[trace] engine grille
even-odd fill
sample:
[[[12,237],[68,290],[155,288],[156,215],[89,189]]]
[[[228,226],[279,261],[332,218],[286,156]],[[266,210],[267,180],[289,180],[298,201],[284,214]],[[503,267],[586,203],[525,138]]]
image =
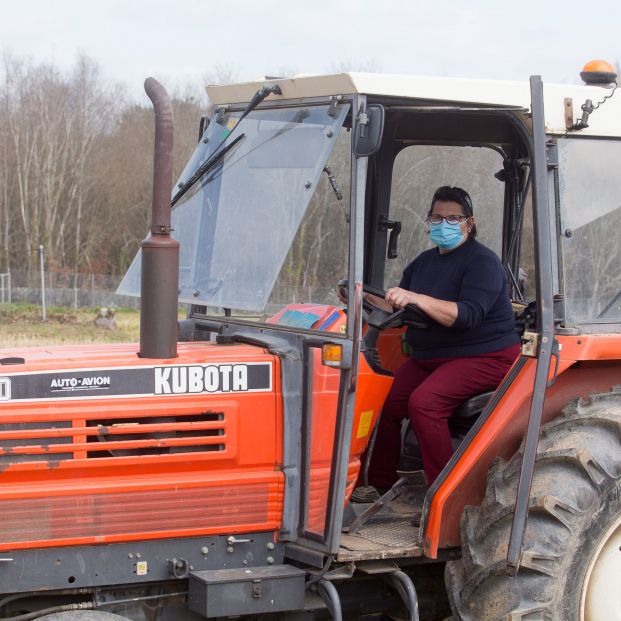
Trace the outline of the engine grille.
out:
[[[226,411],[206,411],[202,412],[175,413],[171,416],[163,415],[154,416],[150,412],[125,414],[121,417],[92,418],[33,422],[20,422],[0,423],[0,464],[48,461],[58,461],[72,459],[95,459],[103,457],[120,457],[205,452],[220,452],[226,449],[227,431],[230,426]]]

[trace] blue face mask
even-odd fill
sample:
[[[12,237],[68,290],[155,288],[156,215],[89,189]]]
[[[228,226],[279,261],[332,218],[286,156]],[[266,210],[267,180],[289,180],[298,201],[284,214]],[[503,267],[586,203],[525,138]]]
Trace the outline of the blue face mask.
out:
[[[438,224],[430,223],[430,240],[441,249],[450,250],[458,246],[464,239],[465,235],[461,233],[461,228],[460,223],[450,224],[444,220]]]

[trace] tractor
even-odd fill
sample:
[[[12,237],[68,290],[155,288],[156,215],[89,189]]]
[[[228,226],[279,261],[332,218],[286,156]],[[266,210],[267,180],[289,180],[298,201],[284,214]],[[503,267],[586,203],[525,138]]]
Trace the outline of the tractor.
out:
[[[214,110],[200,121],[198,144],[176,184],[172,184],[173,109],[164,88],[152,78],[144,84],[155,110],[153,215],[149,233],[118,291],[142,297],[140,344],[1,349],[0,362],[0,618],[13,621],[138,621],[384,619],[479,621],[521,620],[608,621],[621,619],[621,372],[621,252],[615,227],[621,224],[621,99],[613,98],[616,76],[611,65],[593,61],[581,72],[585,85],[546,85],[535,75],[529,83],[354,73],[283,78],[207,88]],[[475,396],[459,407],[450,421],[456,451],[431,487],[416,474],[417,442],[405,426],[399,482],[380,497],[351,503],[352,492],[365,484],[374,435],[395,370],[408,356],[403,337],[407,327],[428,330],[430,321],[418,308],[393,313],[374,306],[367,297],[397,283],[403,268],[428,245],[424,221],[434,188],[445,183],[463,186],[472,194],[480,239],[498,254],[506,271],[522,353],[494,392]],[[187,305],[187,318],[178,321],[179,304]]]

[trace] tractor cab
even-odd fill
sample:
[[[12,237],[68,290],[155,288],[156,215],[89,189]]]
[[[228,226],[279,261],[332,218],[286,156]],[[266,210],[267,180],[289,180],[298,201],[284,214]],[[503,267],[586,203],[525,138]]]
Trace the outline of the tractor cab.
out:
[[[575,196],[586,191],[578,181],[594,160],[587,155],[595,148],[610,150],[610,157],[597,164],[599,177],[619,145],[597,143],[597,138],[620,128],[611,105],[598,111],[584,127],[572,117],[574,104],[601,96],[601,86],[545,86],[536,78],[529,84],[439,78],[354,74],[330,76],[316,76],[207,88],[215,109],[210,119],[202,119],[197,147],[172,191],[174,237],[180,241],[179,301],[188,304],[188,319],[180,327],[180,339],[259,343],[282,356],[284,423],[285,472],[290,478],[285,499],[285,532],[303,533],[294,542],[336,553],[340,536],[342,506],[359,474],[359,460],[371,437],[393,372],[409,355],[402,336],[408,324],[424,331],[428,318],[407,312],[395,320],[364,302],[364,291],[379,292],[398,283],[405,266],[430,245],[425,220],[435,188],[446,184],[464,187],[472,196],[479,240],[499,256],[505,269],[524,355],[515,368],[540,357],[540,349],[555,329],[571,334],[577,323],[614,323],[621,314],[621,281],[610,270],[600,273],[594,264],[605,259],[581,260],[582,253],[603,255],[592,234],[577,235],[573,232],[606,220],[609,201],[587,216]],[[499,392],[478,395],[461,406],[450,422],[457,454],[445,471],[448,476],[481,413],[500,400],[506,387]],[[318,516],[320,536],[304,540],[309,517],[315,450],[337,467],[323,473],[325,510]],[[430,553],[460,542],[454,523],[444,536],[438,530],[426,544]],[[140,254],[118,290],[129,295],[139,292]],[[416,450],[407,434],[404,465],[418,465]],[[543,346],[545,360],[536,365],[542,378],[555,351]],[[321,382],[331,383],[322,400],[317,397]],[[301,516],[293,505],[299,502],[292,488],[302,493]],[[426,511],[433,508],[433,488],[427,498]],[[365,403],[364,391],[373,396],[373,407]],[[300,427],[302,450],[296,453]]]

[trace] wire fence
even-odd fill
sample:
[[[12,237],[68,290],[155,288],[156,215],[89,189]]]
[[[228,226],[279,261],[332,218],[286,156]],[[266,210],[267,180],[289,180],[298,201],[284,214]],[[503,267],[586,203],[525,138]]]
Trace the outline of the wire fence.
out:
[[[139,298],[115,294],[116,290],[123,276],[89,273],[76,273],[52,271],[45,271],[43,279],[45,286],[45,302],[47,306],[82,308],[113,307],[120,308],[139,308],[140,303]],[[0,274],[0,304],[13,303],[28,303],[38,305],[42,304],[41,272],[37,271],[13,271]],[[335,305],[340,304],[336,292],[336,287],[280,285],[274,290],[264,312],[269,315],[277,313],[285,304],[300,302]]]
[[[75,273],[52,271],[45,271],[43,280],[45,284],[44,288],[45,300],[47,305],[79,308],[88,307],[114,306],[118,308],[139,308],[139,299],[127,296],[120,296],[115,293],[122,276],[90,273]],[[0,274],[0,303],[23,303],[40,304],[43,298],[42,294],[41,273],[37,271],[21,271],[17,270]]]
[[[0,303],[11,303],[11,275],[9,271],[5,273],[0,273]]]

